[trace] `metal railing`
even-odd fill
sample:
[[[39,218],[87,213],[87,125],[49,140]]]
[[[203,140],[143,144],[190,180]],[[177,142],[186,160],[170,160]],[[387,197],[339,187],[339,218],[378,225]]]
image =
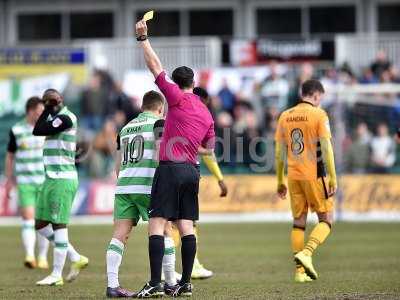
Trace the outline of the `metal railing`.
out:
[[[399,66],[400,64],[400,33],[396,33],[390,34],[386,33],[384,34],[368,34],[346,35],[337,35],[335,38],[335,61],[336,65],[341,65],[346,62],[357,72],[359,71],[369,63],[375,60],[376,53],[380,50],[385,50],[388,58],[393,64]]]
[[[159,56],[165,69],[169,71],[181,65],[186,65],[195,69],[217,67],[221,65],[221,50],[222,48],[220,39],[215,37],[203,37],[199,38],[187,37],[169,37],[167,38],[152,38],[151,42],[154,49]],[[145,64],[143,54],[137,42],[131,39],[115,39],[117,40],[91,42],[85,45],[87,52],[87,64],[90,71],[97,67],[104,68],[108,70],[115,76],[117,80],[121,80],[127,70],[138,69],[145,69]]]

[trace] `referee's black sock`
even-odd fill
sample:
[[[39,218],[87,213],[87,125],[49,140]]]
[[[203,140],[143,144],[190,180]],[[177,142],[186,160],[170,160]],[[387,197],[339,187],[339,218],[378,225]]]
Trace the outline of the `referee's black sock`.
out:
[[[191,282],[190,281],[191,275],[192,273],[193,265],[196,253],[196,239],[195,235],[191,234],[192,235],[187,235],[182,237],[181,240],[181,245],[182,267],[182,277],[180,283],[182,284]]]
[[[152,235],[150,236],[149,237],[149,257],[150,263],[151,275],[150,286],[154,286],[158,285],[161,281],[162,263],[164,252],[164,237],[160,235]]]

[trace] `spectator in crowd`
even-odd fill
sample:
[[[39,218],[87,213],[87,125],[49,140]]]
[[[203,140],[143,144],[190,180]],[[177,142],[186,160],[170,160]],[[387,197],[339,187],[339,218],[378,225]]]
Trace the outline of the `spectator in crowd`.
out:
[[[377,128],[377,135],[372,138],[371,143],[371,154],[372,172],[377,173],[390,173],[390,168],[394,165],[396,157],[396,147],[394,139],[389,135],[389,131],[388,126],[384,123],[380,123]]]
[[[217,116],[215,120],[215,129],[217,140],[215,147],[215,151],[217,158],[220,162],[221,166],[233,168],[235,167],[236,155],[236,137],[235,133],[231,130],[234,123],[233,117],[228,112],[222,111]]]
[[[370,67],[365,67],[363,71],[362,76],[359,81],[362,84],[375,84],[379,82],[378,77],[377,79]]]
[[[234,109],[234,114],[235,122],[233,126],[233,130],[237,138],[237,142],[241,144],[237,149],[236,156],[238,162],[243,164],[247,167],[254,162],[253,158],[250,152],[250,144],[253,138],[259,137],[261,133],[259,129],[257,118],[254,110],[251,104],[247,102],[242,101],[237,103]],[[255,149],[257,153],[261,150],[259,149]]]
[[[337,97],[334,93],[330,93],[330,91],[334,89],[334,87],[340,83],[339,80],[339,72],[333,67],[331,67],[326,69],[323,76],[320,81],[323,85],[326,92],[324,95],[324,101],[322,101],[321,106],[326,110],[328,110],[330,105],[335,102]]]
[[[236,97],[234,93],[229,88],[227,80],[224,77],[221,90],[218,92],[218,96],[220,100],[221,104],[221,109],[228,112],[232,113],[236,102]]]
[[[371,64],[371,69],[376,78],[380,78],[382,73],[391,69],[391,62],[388,60],[386,51],[381,49],[377,53],[375,61]]]
[[[338,80],[339,83],[346,85],[351,85],[357,83],[357,78],[349,63],[345,62],[339,69]]]
[[[400,127],[398,127],[396,132],[395,139],[398,145],[399,143],[400,145]]]
[[[337,84],[339,79],[338,76],[338,72],[334,67],[330,67],[325,70],[324,75],[321,79],[321,84],[322,82],[325,88],[326,85],[330,85],[329,86]]]
[[[273,107],[268,110],[268,111],[265,115],[263,130],[262,130],[265,135],[269,135],[272,133],[274,133],[275,126],[279,117],[280,112],[277,108]]]
[[[394,83],[400,83],[400,77],[399,70],[396,66],[392,65],[390,68],[391,80]]]
[[[380,76],[380,82],[383,83],[391,83],[392,81],[392,75],[390,71],[391,70],[386,70],[382,72]]]
[[[278,73],[278,65],[276,62],[272,62],[269,66],[270,73],[268,77],[261,83],[259,88],[260,92],[260,96],[263,107],[267,110],[270,108],[277,108],[280,112],[286,107],[289,90],[289,84],[287,79],[286,79]]]
[[[117,112],[122,112],[125,116],[125,123],[139,115],[140,110],[127,95],[123,92],[120,84],[116,82],[108,72],[101,70],[95,70],[89,82],[88,88],[83,91],[81,98],[81,107],[82,119],[81,124],[83,128],[95,132],[100,130],[106,118],[112,116]]]
[[[355,137],[354,142],[350,145],[348,150],[345,156],[344,162],[346,171],[351,173],[360,174],[366,173],[368,169],[370,160],[370,149],[371,135],[368,129],[367,124],[362,122],[363,123],[359,123],[355,131]]]
[[[114,155],[116,151],[116,142],[117,130],[116,125],[114,120],[107,119],[104,124],[100,132],[97,133],[93,141],[92,147],[92,151],[90,151],[88,159],[88,168],[89,176],[93,178],[100,178],[109,176],[112,172],[114,167],[113,160]]]
[[[122,87],[120,83],[114,82],[111,77],[112,83],[111,87],[109,91],[109,102],[107,107],[111,108],[105,113],[109,115],[111,114],[120,113],[124,114],[125,123],[119,125],[121,129],[127,122],[137,117],[140,112],[140,108],[134,100],[129,97],[122,91]]]
[[[270,74],[255,88],[258,92],[259,96],[258,96],[263,114],[259,117],[263,118],[264,123],[263,126],[266,132],[269,132],[271,126],[271,122],[274,122],[277,118],[280,112],[286,108],[288,99],[289,91],[289,83],[287,79],[282,76],[278,73],[278,64],[275,62],[270,62],[269,68]]]
[[[295,79],[294,84],[291,88],[289,92],[288,102],[287,107],[292,107],[296,105],[297,104],[300,97],[300,88],[302,84],[303,83],[307,80],[312,78],[314,74],[314,68],[312,64],[308,62],[304,63],[300,66],[300,71],[298,77]]]
[[[81,106],[81,120],[80,125],[84,128],[95,132],[101,129],[104,120],[104,112],[106,111],[106,107],[109,100],[108,99],[109,93],[107,89],[103,84],[103,79],[101,71],[95,71],[90,79],[88,88],[83,91],[80,102]]]

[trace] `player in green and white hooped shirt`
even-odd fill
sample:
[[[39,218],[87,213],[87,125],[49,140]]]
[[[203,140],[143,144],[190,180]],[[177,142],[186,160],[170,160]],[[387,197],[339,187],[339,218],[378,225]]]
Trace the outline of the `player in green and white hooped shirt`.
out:
[[[164,100],[162,95],[154,91],[150,91],[143,96],[142,113],[122,128],[117,138],[117,147],[116,172],[118,177],[115,195],[114,210],[114,232],[106,253],[107,271],[107,277],[108,281],[106,293],[106,297],[133,297],[133,293],[121,287],[118,278],[118,274],[126,242],[133,227],[137,224],[139,220],[148,221],[148,208],[150,204],[150,196],[154,173],[158,163],[157,144],[162,132],[164,120],[161,119],[164,109]],[[165,253],[163,263],[165,279],[168,285],[176,285],[175,270],[175,249],[171,233],[165,228]]]
[[[41,186],[44,180],[44,172],[42,151],[45,138],[33,136],[32,132],[36,122],[43,111],[44,107],[43,103],[39,97],[30,97],[26,103],[26,114],[25,118],[14,125],[11,129],[9,135],[9,140],[5,162],[6,187],[7,195],[14,185],[16,179],[19,205],[19,211],[22,217],[22,240],[25,252],[25,259],[24,263],[26,267],[31,268],[37,267],[47,269],[48,265],[47,258],[48,240],[39,235],[37,236],[38,248],[38,260],[35,259],[35,250],[36,234],[34,228],[35,203],[37,200]]]
[[[78,183],[78,178],[75,166],[77,122],[76,116],[63,105],[63,97],[59,92],[53,89],[49,89],[44,92],[43,99],[45,105],[45,109],[34,126],[33,134],[37,136],[46,136],[43,151],[43,156],[45,171],[45,180],[36,206],[35,225],[36,230],[54,244],[53,261],[53,270],[51,274],[35,284],[40,285],[63,285],[62,273],[67,255],[72,262],[70,271],[66,279],[70,281],[74,280],[78,275],[80,270],[88,265],[88,259],[78,253],[69,242],[68,236],[67,225],[69,222],[70,212],[73,200],[77,191]]]

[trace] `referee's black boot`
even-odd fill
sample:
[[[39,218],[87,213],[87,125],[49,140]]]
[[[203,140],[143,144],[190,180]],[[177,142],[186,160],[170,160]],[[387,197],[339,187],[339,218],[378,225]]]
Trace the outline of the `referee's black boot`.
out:
[[[151,286],[149,282],[145,284],[145,286],[133,297],[136,298],[156,298],[163,297],[165,293],[164,292],[164,288],[162,284],[160,283],[155,286]]]

